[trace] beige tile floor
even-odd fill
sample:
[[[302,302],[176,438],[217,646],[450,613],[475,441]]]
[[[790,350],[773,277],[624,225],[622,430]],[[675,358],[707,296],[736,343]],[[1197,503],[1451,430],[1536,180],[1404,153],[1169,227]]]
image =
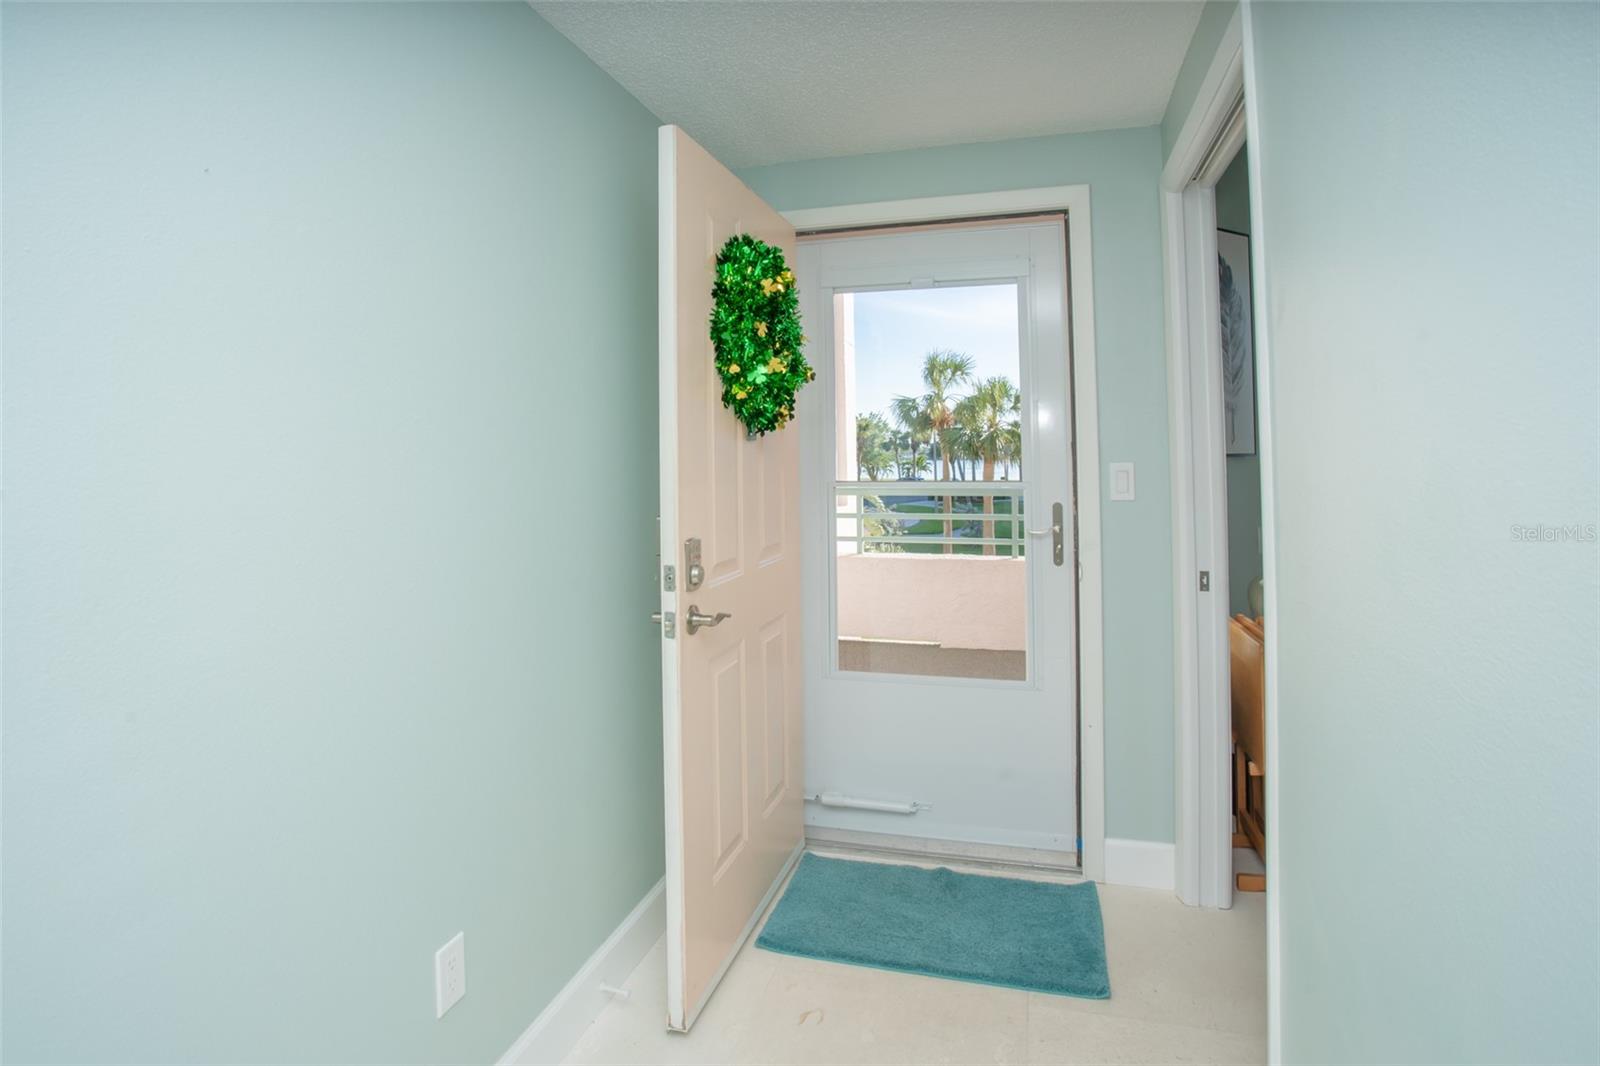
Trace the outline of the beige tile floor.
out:
[[[775,955],[747,944],[690,1034],[670,1034],[664,1030],[664,944],[658,943],[626,983],[632,997],[609,1005],[570,1053],[567,1063],[847,1064],[868,1063],[1262,1063],[1266,1060],[1265,911],[1261,894],[1240,894],[1229,912],[1186,908],[1167,892],[1101,886],[1112,997],[1104,1002],[1069,998]]]

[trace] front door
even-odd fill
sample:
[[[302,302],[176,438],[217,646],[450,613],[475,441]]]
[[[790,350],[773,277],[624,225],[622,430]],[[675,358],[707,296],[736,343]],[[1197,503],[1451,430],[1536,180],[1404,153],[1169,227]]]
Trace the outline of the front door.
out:
[[[665,770],[668,1026],[684,1031],[691,1025],[803,843],[800,561],[798,543],[798,431],[793,425],[752,440],[723,404],[708,331],[716,256],[726,238],[744,232],[783,249],[792,264],[796,236],[791,226],[681,130],[668,125],[660,130],[660,323],[661,597]],[[801,421],[808,415],[805,392],[798,407]]]
[[[803,540],[806,571],[807,827],[813,837],[1077,866],[1076,581],[1070,356],[1067,336],[1066,219],[1059,217],[834,236],[802,242],[799,277],[823,417],[803,423]]]

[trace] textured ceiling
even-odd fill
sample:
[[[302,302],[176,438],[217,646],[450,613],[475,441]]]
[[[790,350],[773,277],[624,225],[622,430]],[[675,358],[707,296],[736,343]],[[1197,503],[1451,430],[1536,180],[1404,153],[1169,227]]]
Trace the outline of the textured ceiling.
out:
[[[725,163],[735,167],[881,151],[1153,124],[1159,122],[1200,12],[1198,2],[990,2],[899,0],[744,0],[737,2],[638,0],[534,0],[532,6],[663,121],[679,124]]]

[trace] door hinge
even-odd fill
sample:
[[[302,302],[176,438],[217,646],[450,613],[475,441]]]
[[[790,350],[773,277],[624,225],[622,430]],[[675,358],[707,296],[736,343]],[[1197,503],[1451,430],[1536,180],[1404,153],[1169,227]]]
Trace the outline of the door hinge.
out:
[[[1199,591],[1204,592],[1209,592],[1211,585],[1211,576],[1209,570],[1201,570],[1199,573]]]

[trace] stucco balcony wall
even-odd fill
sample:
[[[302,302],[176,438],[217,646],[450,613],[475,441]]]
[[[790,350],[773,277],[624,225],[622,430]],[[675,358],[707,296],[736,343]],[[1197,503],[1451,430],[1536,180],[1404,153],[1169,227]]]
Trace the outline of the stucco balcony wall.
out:
[[[841,638],[933,642],[947,648],[1017,651],[1026,649],[1026,560],[1001,556],[896,553],[854,553],[838,555],[838,632]]]

